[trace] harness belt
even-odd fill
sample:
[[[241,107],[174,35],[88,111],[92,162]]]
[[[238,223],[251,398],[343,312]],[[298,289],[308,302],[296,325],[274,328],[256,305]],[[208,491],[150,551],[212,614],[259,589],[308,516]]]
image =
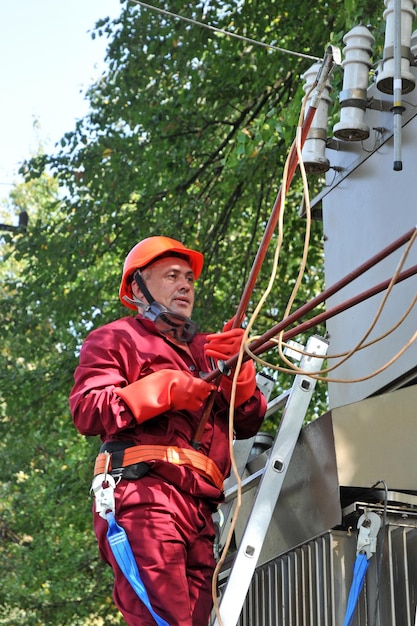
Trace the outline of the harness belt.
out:
[[[139,445],[129,447],[123,450],[123,456],[119,467],[127,467],[134,464],[162,460],[177,465],[182,465],[187,466],[206,478],[219,489],[223,489],[224,477],[214,461],[196,450],[181,448],[174,446],[150,445]],[[94,470],[94,476],[108,472],[117,468],[112,466],[112,453],[101,452],[96,458]]]

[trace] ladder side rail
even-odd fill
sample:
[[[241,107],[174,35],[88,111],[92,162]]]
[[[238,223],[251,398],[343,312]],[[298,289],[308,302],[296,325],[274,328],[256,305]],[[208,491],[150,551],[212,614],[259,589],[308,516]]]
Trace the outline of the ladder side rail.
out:
[[[268,529],[302,425],[316,385],[316,380],[307,375],[321,369],[328,345],[322,337],[314,336],[307,341],[306,352],[315,356],[303,356],[300,366],[305,373],[296,375],[278,433],[262,476],[248,520],[219,605],[220,616],[224,626],[236,626],[253,576]],[[220,626],[217,617],[213,626]]]

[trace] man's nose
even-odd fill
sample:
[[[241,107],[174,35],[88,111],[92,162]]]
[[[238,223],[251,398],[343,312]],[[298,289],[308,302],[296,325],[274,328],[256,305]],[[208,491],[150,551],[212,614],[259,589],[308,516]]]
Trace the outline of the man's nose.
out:
[[[186,292],[187,292],[191,289],[191,285],[188,279],[184,277],[185,278],[181,279],[179,287],[179,291]]]

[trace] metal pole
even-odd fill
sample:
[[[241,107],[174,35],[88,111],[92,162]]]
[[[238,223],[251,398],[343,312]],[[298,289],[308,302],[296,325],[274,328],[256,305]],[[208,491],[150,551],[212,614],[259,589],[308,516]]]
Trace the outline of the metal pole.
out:
[[[282,197],[282,186],[276,198],[273,208],[247,282],[238,307],[233,323],[233,328],[237,328],[242,324],[251,295],[265,257],[271,239],[279,219]],[[311,103],[307,112],[301,128],[300,149],[304,145],[323,92],[329,77],[334,68],[335,64],[339,62],[338,55],[338,49],[329,46],[315,80],[311,97]],[[196,429],[191,443],[195,449],[199,449],[201,438],[215,399],[216,391],[213,391],[208,398],[199,424]],[[296,146],[293,144],[289,157],[289,162],[285,190],[286,192],[290,185],[298,164],[298,156]],[[218,369],[207,375],[206,379],[217,385],[221,379],[222,373]]]
[[[282,196],[282,186],[274,203],[272,211],[256,256],[252,266],[251,271],[238,307],[234,322],[234,327],[238,327],[242,324],[252,292],[267,252],[269,244],[279,219]],[[335,50],[331,47],[329,47],[317,76],[314,89],[312,93],[311,102],[304,119],[301,130],[301,149],[303,146],[308,134],[322,94],[328,79],[334,67],[335,63],[334,54]],[[289,188],[298,164],[298,156],[296,146],[293,144],[290,154],[289,160],[288,173],[286,181],[285,193]]]
[[[401,65],[402,52],[401,51],[401,0],[395,0],[394,5],[394,48],[393,52],[394,58],[393,100],[393,105],[392,109],[393,115],[394,158],[393,167],[394,171],[402,171],[402,113],[404,110],[402,103],[402,88]]]
[[[276,345],[271,339],[300,319],[309,312],[368,270],[384,259],[411,239],[417,228],[415,226],[371,258],[311,300],[295,311],[256,340],[251,345],[251,351],[257,355],[267,351]],[[284,333],[283,339],[286,340],[320,323],[382,291],[389,286],[390,278],[374,287],[359,294],[353,298],[323,313]],[[399,274],[397,278],[397,283],[417,273],[417,265]],[[209,382],[215,380],[220,373],[218,369],[210,373],[204,378]],[[225,363],[226,367],[233,368],[239,358],[237,354]]]
[[[285,332],[282,339],[285,341],[314,327],[370,298],[387,289],[392,279],[387,279],[347,300],[323,312]],[[257,355],[261,354],[271,349],[276,346],[275,342],[266,340],[276,336],[283,328],[276,329],[281,325],[279,324],[275,327],[266,333],[251,345],[251,351]],[[395,285],[417,274],[417,264],[398,274]],[[233,366],[229,361],[225,364],[231,367]],[[276,331],[274,336],[273,331]]]

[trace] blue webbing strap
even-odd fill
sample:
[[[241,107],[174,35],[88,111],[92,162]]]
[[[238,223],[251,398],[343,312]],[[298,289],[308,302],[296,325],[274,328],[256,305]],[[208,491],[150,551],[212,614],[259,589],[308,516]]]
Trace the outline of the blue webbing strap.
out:
[[[106,514],[108,525],[107,537],[114,556],[121,570],[131,585],[137,595],[148,609],[158,626],[170,626],[167,622],[156,614],[151,605],[146,589],[140,576],[138,568],[131,548],[126,534],[122,527],[118,525],[113,512],[109,510]]]
[[[352,622],[358,599],[362,589],[367,569],[369,565],[369,561],[366,553],[359,553],[356,558],[351,586],[348,599],[346,612],[343,626],[350,626]]]

